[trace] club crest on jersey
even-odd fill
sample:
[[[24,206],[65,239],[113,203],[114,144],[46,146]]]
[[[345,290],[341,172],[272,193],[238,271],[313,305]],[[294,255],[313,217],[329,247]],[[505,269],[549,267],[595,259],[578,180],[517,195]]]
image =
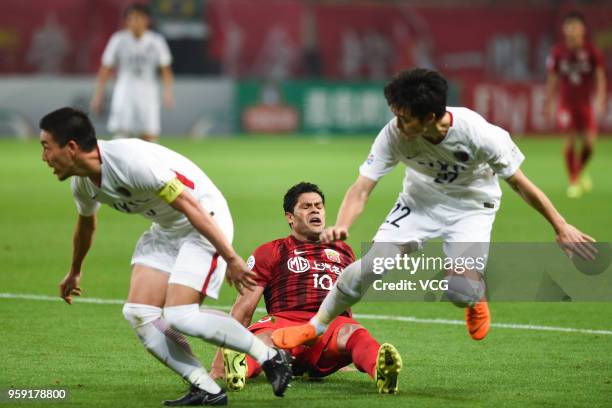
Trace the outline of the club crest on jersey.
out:
[[[296,273],[302,273],[307,272],[310,268],[310,264],[308,260],[300,256],[295,256],[297,257],[292,257],[288,259],[287,264],[288,269],[293,272]]]
[[[369,166],[370,165],[373,163],[374,159],[374,155],[372,154],[370,154],[367,159],[366,162]]]
[[[324,251],[327,258],[329,260],[332,262],[339,263],[341,262],[340,258],[340,254],[336,251],[332,249],[326,248]]]
[[[249,270],[252,270],[254,268],[255,264],[255,259],[254,255],[252,255],[247,259],[247,263],[246,263]]]

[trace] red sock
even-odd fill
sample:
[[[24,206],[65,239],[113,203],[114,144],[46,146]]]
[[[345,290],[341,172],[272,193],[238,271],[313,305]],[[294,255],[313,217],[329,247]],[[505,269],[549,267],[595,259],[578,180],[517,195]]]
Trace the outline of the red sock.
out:
[[[566,165],[569,176],[570,183],[574,183],[577,181],[579,164],[576,158],[574,150],[574,144],[567,144],[565,151],[565,157]]]
[[[248,355],[246,356],[247,370],[247,378],[252,378],[258,376],[261,371],[261,368],[257,361],[250,356]]]
[[[375,369],[378,351],[380,345],[371,335],[367,330],[362,328],[354,332],[348,340],[346,345],[346,349],[351,355],[352,360],[357,369],[368,374],[374,378]]]
[[[577,175],[578,176],[583,169],[584,169],[592,154],[592,148],[588,145],[584,144],[581,151],[580,157],[580,161],[578,166]]]

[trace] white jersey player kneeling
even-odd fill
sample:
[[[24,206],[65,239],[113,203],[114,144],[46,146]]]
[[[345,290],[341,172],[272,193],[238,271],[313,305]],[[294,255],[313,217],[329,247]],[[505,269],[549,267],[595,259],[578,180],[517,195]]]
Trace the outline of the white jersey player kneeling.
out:
[[[229,208],[222,194],[201,169],[185,157],[162,146],[136,139],[98,141],[89,118],[83,113],[72,108],[62,108],[46,115],[40,122],[43,158],[60,181],[70,178],[78,215],[73,241],[73,252],[70,270],[60,284],[60,295],[68,303],[81,294],[80,284],[83,261],[91,246],[96,224],[96,214],[102,202],[126,214],[139,214],[152,221],[152,226],[140,237],[131,261],[132,274],[128,298],[122,312],[145,347],[155,357],[190,383],[192,387],[188,394],[177,400],[164,402],[167,406],[200,405],[225,405],[228,397],[212,379],[192,352],[184,334],[197,337],[221,347],[227,347],[247,353],[260,362],[277,396],[282,396],[291,379],[291,367],[288,354],[267,346],[233,318],[221,312],[199,309],[206,295],[217,299],[224,277],[241,293],[255,286],[254,275],[232,246],[233,224]]]
[[[163,87],[163,101],[166,108],[170,108],[174,105],[173,86],[173,75],[171,67],[172,57],[165,39],[158,33],[148,30],[150,15],[148,7],[142,4],[132,4],[125,10],[125,21],[126,29],[113,33],[103,53],[102,64],[97,77],[97,84],[91,104],[91,111],[96,114],[100,113],[106,84],[114,68],[117,70],[117,79],[112,98],[108,123],[108,129],[116,139],[134,135],[148,141],[157,141],[161,130],[160,119],[160,98],[157,80],[157,69],[160,68]]]

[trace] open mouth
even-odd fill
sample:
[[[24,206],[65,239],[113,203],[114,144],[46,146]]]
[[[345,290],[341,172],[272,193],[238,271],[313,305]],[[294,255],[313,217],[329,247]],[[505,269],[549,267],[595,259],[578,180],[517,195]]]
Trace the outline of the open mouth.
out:
[[[318,216],[312,216],[314,217],[310,218],[309,223],[315,226],[321,226],[322,224],[322,219]]]

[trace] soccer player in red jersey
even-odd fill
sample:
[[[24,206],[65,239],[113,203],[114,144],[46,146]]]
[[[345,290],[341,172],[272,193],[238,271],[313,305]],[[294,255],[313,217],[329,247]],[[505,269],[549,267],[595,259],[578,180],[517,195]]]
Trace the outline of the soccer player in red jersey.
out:
[[[272,345],[271,332],[278,328],[307,323],[314,315],[325,297],[344,268],[355,260],[352,248],[342,241],[324,244],[319,241],[319,237],[325,226],[324,195],[316,184],[302,182],[289,189],[284,198],[285,217],[291,229],[291,234],[287,237],[268,242],[258,247],[246,263],[256,274],[257,287],[238,296],[230,314],[267,344]],[[372,377],[381,393],[396,393],[398,389],[398,377],[402,364],[401,357],[393,345],[387,343],[380,345],[362,325],[352,318],[350,309],[334,319],[326,331],[311,344],[292,348],[294,376],[306,374],[311,377],[325,377],[352,363],[361,371]],[[245,354],[226,349],[216,354],[211,375],[218,378],[224,375],[229,389],[243,389],[247,377],[254,377],[262,371],[258,362]],[[250,326],[252,316],[263,294],[268,314]]]
[[[557,113],[557,119],[560,130],[569,131],[565,151],[565,159],[569,177],[568,197],[577,198],[592,188],[591,180],[584,170],[592,154],[597,133],[597,118],[605,111],[606,79],[602,54],[586,39],[586,27],[584,18],[579,12],[570,12],[563,18],[562,27],[564,39],[554,47],[547,61],[548,76],[547,81],[547,110],[552,116],[555,106],[555,94],[559,92],[559,105]],[[582,140],[582,150],[577,153],[576,146],[577,134]],[[594,105],[592,105],[593,92],[595,94]]]

